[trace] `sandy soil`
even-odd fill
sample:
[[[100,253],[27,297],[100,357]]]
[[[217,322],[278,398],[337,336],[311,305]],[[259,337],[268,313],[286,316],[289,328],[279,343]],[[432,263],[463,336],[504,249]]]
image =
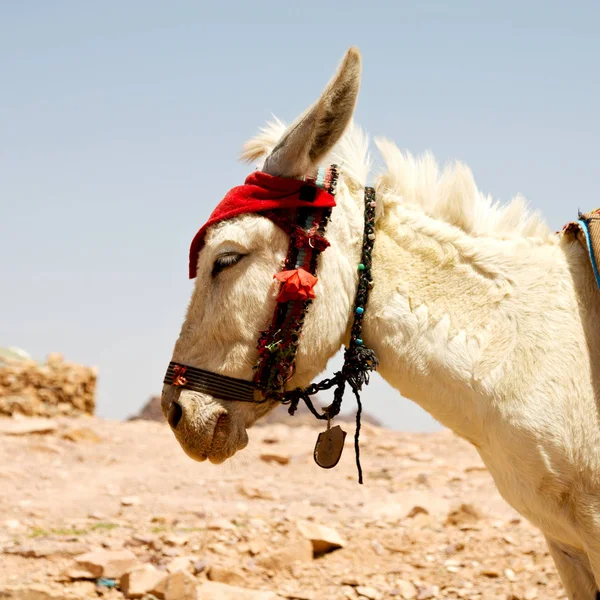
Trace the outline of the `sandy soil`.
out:
[[[407,434],[365,425],[361,443],[365,485],[357,485],[351,426],[341,464],[329,471],[318,468],[311,457],[318,429],[306,426],[292,428],[279,424],[252,429],[249,448],[222,466],[196,463],[185,456],[166,425],[146,421],[116,422],[82,418],[56,421],[52,432],[0,436],[0,599],[124,598],[118,582],[80,579],[72,570],[78,555],[91,550],[115,551],[129,549],[140,564],[151,564],[166,574],[185,570],[199,587],[198,598],[209,597],[201,585],[209,579],[245,589],[271,591],[265,598],[342,600],[402,598],[539,599],[565,598],[541,535],[500,498],[474,449],[450,433]],[[306,521],[335,529],[344,546],[316,557],[305,555]],[[272,454],[286,465],[260,457]],[[160,592],[144,598],[160,598]]]

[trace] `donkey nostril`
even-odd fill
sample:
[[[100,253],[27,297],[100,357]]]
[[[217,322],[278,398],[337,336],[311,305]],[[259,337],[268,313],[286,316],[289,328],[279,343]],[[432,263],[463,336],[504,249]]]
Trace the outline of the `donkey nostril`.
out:
[[[170,426],[174,429],[176,428],[183,415],[183,411],[180,405],[175,401],[173,401],[170,406],[168,410],[167,420]]]

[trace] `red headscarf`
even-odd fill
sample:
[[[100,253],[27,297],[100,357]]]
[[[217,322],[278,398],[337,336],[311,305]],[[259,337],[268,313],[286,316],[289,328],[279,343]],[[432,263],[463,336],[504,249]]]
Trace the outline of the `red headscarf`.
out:
[[[318,187],[313,183],[296,179],[276,177],[256,170],[246,178],[244,185],[238,186],[231,189],[213,211],[208,220],[196,234],[190,246],[189,261],[189,276],[191,280],[196,277],[198,252],[202,249],[207,229],[214,224],[242,214],[257,213],[276,210],[303,207],[315,208],[334,207],[335,201],[334,196],[325,190]]]

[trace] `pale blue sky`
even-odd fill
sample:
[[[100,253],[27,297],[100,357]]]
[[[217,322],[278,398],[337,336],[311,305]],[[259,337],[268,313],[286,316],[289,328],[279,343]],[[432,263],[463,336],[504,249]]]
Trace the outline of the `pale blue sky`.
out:
[[[1,258],[0,345],[17,345],[41,359],[50,351],[62,352],[69,359],[99,366],[98,414],[118,419],[136,411],[152,393],[158,393],[192,288],[186,276],[188,242],[219,199],[249,171],[235,160],[243,142],[273,113],[288,121],[315,99],[349,45],[358,45],[363,53],[363,84],[355,118],[373,135],[386,135],[414,153],[430,148],[442,163],[456,157],[469,163],[482,190],[501,200],[522,192],[556,229],[582,209],[599,206],[597,174],[600,165],[599,74],[600,4],[592,2],[273,2],[109,1],[105,2],[0,0],[0,254]],[[434,421],[376,377],[364,395],[365,408],[398,429],[436,428]]]

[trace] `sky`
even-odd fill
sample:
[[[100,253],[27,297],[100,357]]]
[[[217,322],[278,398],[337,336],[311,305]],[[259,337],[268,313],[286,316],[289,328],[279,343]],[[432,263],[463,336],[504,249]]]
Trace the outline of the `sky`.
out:
[[[227,190],[242,181],[251,168],[236,161],[243,143],[274,114],[288,122],[316,99],[348,47],[356,44],[363,54],[363,79],[355,118],[372,136],[383,135],[415,154],[431,149],[441,163],[458,158],[469,165],[481,190],[504,202],[521,192],[555,230],[584,210],[599,206],[597,175],[600,163],[599,2],[514,1],[492,2],[355,2],[223,2],[130,0],[105,2],[0,0],[0,346],[19,346],[41,361],[50,351],[99,369],[97,414],[116,420],[135,413],[160,388],[193,286],[187,278],[187,252],[192,237]],[[440,427],[431,417],[375,376],[363,395],[365,409],[398,430],[430,431]]]

